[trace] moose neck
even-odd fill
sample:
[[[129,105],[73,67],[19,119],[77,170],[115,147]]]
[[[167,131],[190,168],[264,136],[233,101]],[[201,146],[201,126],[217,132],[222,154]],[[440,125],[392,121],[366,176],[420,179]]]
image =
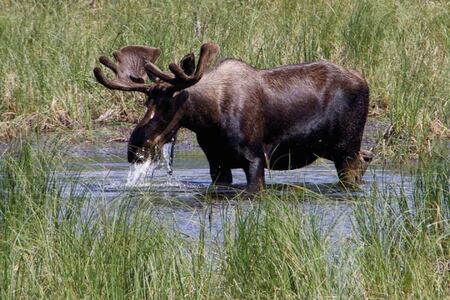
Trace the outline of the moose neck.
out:
[[[218,99],[220,99],[221,89],[221,85],[212,85],[204,78],[196,85],[185,90],[189,93],[189,97],[183,107],[184,112],[183,117],[180,122],[180,126],[188,129],[196,133],[215,128],[215,125],[219,126],[220,116],[220,112]]]

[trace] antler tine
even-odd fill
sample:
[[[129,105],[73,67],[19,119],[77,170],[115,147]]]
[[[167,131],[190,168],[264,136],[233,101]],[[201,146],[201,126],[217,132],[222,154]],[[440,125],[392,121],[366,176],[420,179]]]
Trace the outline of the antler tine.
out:
[[[182,69],[186,75],[190,76],[194,74],[195,70],[195,56],[193,53],[189,53],[182,58],[179,64],[179,65]]]
[[[100,63],[101,63],[112,70],[116,75],[118,72],[118,68],[117,64],[112,61],[107,57],[105,56],[101,56],[99,59]]]
[[[175,63],[171,63],[169,66],[170,71],[175,75],[175,77],[180,79],[183,81],[189,81],[193,79],[193,77],[186,74],[185,73],[179,65]]]
[[[153,84],[144,84],[140,83],[126,82],[126,83],[119,80],[109,80],[105,77],[103,73],[99,67],[95,67],[93,71],[97,81],[106,87],[110,89],[126,91],[134,91],[146,93],[153,87]]]
[[[200,80],[208,64],[216,57],[219,52],[219,46],[215,44],[211,43],[206,43],[201,46],[199,61],[194,75],[188,76],[179,65],[175,63],[170,63],[169,68],[176,78],[181,81],[188,82],[195,82]]]
[[[199,81],[202,77],[205,70],[208,64],[213,61],[219,52],[219,46],[215,44],[211,43],[204,43],[201,48],[199,61],[194,75],[190,75],[186,74],[185,70],[176,63],[170,63],[169,68],[172,74],[165,72],[161,71],[158,67],[151,62],[147,61],[145,64],[145,68],[148,73],[155,76],[160,78],[163,81],[172,85],[169,90],[175,91],[183,89],[193,85]],[[188,54],[189,57],[193,62],[194,58],[193,54]]]
[[[144,66],[147,72],[149,72],[162,80],[171,84],[175,84],[176,82],[176,77],[166,72],[161,71],[156,65],[149,61],[146,61],[145,65]]]
[[[220,48],[217,44],[211,43],[206,43],[201,46],[200,56],[195,73],[195,76],[201,76],[204,72],[210,62],[213,61],[218,54],[220,50]]]

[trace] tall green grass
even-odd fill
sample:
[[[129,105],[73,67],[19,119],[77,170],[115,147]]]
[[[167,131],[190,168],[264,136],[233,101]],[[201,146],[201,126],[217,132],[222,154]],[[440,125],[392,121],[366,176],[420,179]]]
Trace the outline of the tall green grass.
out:
[[[0,161],[0,266],[0,298],[68,298],[235,299],[360,298],[375,299],[383,298],[402,299],[415,298],[442,299],[450,295],[448,280],[448,262],[450,258],[448,161],[423,162],[414,173],[415,182],[412,196],[388,187],[354,198],[354,238],[335,243],[320,224],[322,216],[307,214],[302,208],[303,201],[334,201],[305,190],[285,190],[282,195],[272,189],[262,192],[249,201],[239,195],[234,215],[224,214],[221,234],[216,238],[211,237],[207,224],[207,216],[199,218],[201,229],[198,237],[187,238],[157,220],[153,203],[155,196],[150,194],[130,197],[126,194],[110,202],[99,199],[92,199],[79,182],[61,181],[57,172],[67,171],[62,154],[54,148],[34,148],[26,143],[4,154]]]
[[[364,293],[368,298],[395,298],[399,299],[410,298],[444,299],[450,295],[449,274],[450,248],[450,191],[448,170],[449,166],[448,161],[442,161],[438,165],[428,162],[419,166],[414,174],[415,180],[412,194],[409,199],[403,191],[399,192],[388,189],[378,192],[372,197],[358,204],[355,214],[358,233],[362,242],[356,257],[361,273],[361,282]]]
[[[240,58],[256,67],[268,68],[280,65],[323,59],[327,59],[362,72],[367,78],[371,88],[371,111],[392,123],[391,148],[405,157],[412,153],[422,154],[431,152],[435,140],[449,136],[450,94],[449,85],[449,4],[444,1],[296,1],[182,1],[178,0],[162,1],[15,1],[1,0],[0,5],[0,98],[0,138],[10,138],[31,130],[54,130],[58,128],[92,129],[98,117],[108,111],[117,120],[135,120],[141,109],[136,103],[141,96],[108,91],[93,81],[92,70],[98,57],[129,44],[141,44],[160,47],[163,51],[158,63],[163,68],[189,51],[197,51],[202,42],[213,41],[220,45],[222,56]]]

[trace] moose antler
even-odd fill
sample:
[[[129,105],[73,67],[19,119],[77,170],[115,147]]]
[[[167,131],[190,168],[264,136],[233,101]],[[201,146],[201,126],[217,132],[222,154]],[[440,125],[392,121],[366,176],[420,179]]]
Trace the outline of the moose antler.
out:
[[[213,61],[219,52],[220,49],[218,45],[211,43],[206,43],[201,46],[200,55],[197,67],[194,74],[193,70],[195,66],[195,57],[192,53],[185,56],[181,61],[181,68],[177,63],[172,63],[168,66],[172,74],[161,71],[152,61],[146,61],[144,66],[149,76],[154,76],[169,84],[168,88],[172,91],[179,91],[195,84],[200,80],[209,63]]]
[[[192,53],[187,55],[181,60],[180,65],[172,63],[168,66],[171,73],[161,71],[154,63],[161,53],[160,49],[141,46],[126,46],[113,53],[116,63],[104,56],[100,57],[99,62],[112,70],[116,74],[116,78],[112,80],[106,78],[99,67],[94,68],[94,74],[98,82],[110,89],[126,91],[135,91],[147,93],[158,87],[170,92],[178,91],[193,85],[199,81],[209,63],[213,61],[219,52],[219,46],[212,43],[206,43],[201,46],[199,61],[194,74],[195,62],[195,57]],[[145,81],[149,78],[153,79],[160,78],[156,83],[146,84]]]
[[[120,50],[113,53],[116,63],[115,63],[105,56],[99,58],[100,63],[111,69],[116,74],[116,78],[112,80],[106,78],[99,67],[95,67],[93,71],[98,82],[110,89],[126,91],[136,91],[146,93],[155,85],[153,84],[146,84],[145,82],[148,78],[145,67],[145,61],[154,63],[161,53],[160,49],[142,46],[137,46],[133,45],[121,48]]]

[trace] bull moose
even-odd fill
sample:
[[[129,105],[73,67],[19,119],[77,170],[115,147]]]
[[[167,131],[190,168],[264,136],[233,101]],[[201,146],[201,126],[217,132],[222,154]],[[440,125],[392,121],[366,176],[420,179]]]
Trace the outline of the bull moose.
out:
[[[372,157],[370,152],[360,149],[364,128],[368,114],[369,90],[366,80],[356,71],[325,61],[288,65],[270,69],[257,69],[238,59],[224,59],[208,72],[204,72],[218,55],[219,46],[212,43],[202,44],[197,65],[194,54],[185,55],[179,64],[173,63],[169,65],[170,72],[160,70],[154,63],[161,53],[160,49],[142,46],[126,46],[113,53],[116,63],[104,56],[98,60],[113,71],[117,76],[111,80],[106,78],[98,66],[93,71],[98,82],[111,90],[134,91],[144,93],[147,97],[145,104],[147,111],[130,136],[128,148],[128,162],[134,163],[143,161],[156,150],[173,138],[181,127],[187,128],[196,134],[199,145],[204,152],[209,163],[212,181],[217,184],[232,184],[232,168],[242,168],[246,175],[248,191],[258,191],[264,184],[264,169],[285,170],[300,168],[311,163],[320,157],[333,161],[342,182],[352,184],[359,183]]]

